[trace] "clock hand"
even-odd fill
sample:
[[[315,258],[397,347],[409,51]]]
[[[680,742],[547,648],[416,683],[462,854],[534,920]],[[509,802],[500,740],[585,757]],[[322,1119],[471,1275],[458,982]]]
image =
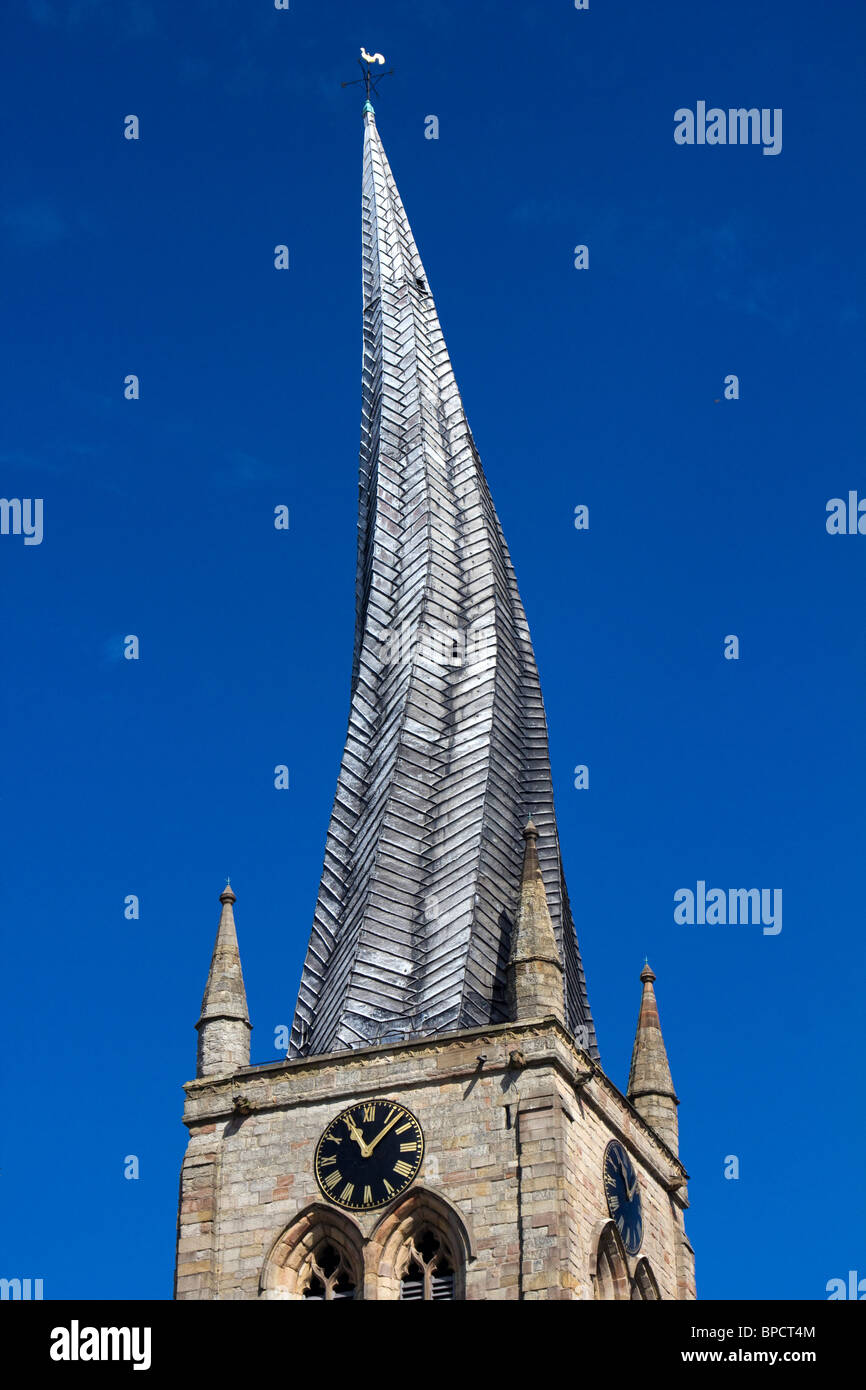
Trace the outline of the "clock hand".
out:
[[[618,1154],[617,1156],[620,1168],[623,1177],[626,1190],[626,1200],[630,1202],[633,1198],[637,1187],[637,1175],[635,1174],[634,1184],[630,1184],[628,1171],[626,1166]]]
[[[398,1111],[388,1122],[374,1139],[365,1145],[366,1151],[365,1157],[369,1157],[379,1142],[398,1120],[401,1116],[402,1112]]]
[[[371,1151],[370,1147],[365,1141],[362,1133],[350,1116],[346,1116],[345,1119],[346,1126],[351,1138],[357,1143],[360,1149],[362,1157],[368,1157]]]

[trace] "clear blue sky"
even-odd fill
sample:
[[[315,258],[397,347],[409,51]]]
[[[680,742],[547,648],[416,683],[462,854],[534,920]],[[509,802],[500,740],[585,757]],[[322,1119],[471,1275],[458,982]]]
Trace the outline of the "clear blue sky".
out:
[[[275,1061],[274,1028],[290,1022],[315,899],[347,712],[353,623],[360,362],[360,101],[342,89],[362,42],[398,69],[383,85],[377,118],[440,310],[461,390],[518,573],[543,680],[565,863],[605,1068],[625,1087],[645,953],[652,964],[680,1108],[681,1152],[692,1175],[689,1221],[702,1297],[823,1298],[827,1279],[865,1270],[863,1158],[864,537],[829,537],[826,500],[866,486],[863,456],[863,8],[850,4],[733,0],[724,6],[557,0],[533,4],[292,0],[287,14],[259,4],[25,0],[4,18],[0,496],[44,498],[44,543],[0,535],[3,614],[4,1129],[0,1159],[0,1275],[44,1278],[46,1297],[170,1297],[184,1082],[194,1074],[196,1023],[226,875],[231,875],[258,1062]],[[674,110],[707,105],[783,108],[783,152],[675,145]],[[783,888],[783,931],[674,924],[673,893],[702,879],[711,886]],[[141,660],[122,660],[122,638],[139,635]],[[141,400],[122,399],[126,374],[140,375]],[[291,270],[273,269],[275,244],[290,245]],[[140,116],[141,140],[123,140],[123,117]],[[289,533],[272,528],[277,503],[291,507]],[[726,374],[739,375],[740,400],[721,400]],[[575,764],[590,765],[590,790],[573,790]],[[290,766],[291,790],[273,789],[275,764]],[[740,636],[740,661],[722,659],[727,633]],[[124,920],[125,895],[140,895],[140,921]],[[588,533],[572,527],[577,503],[591,507]],[[590,270],[573,269],[575,244],[590,246]],[[140,1180],[123,1179],[127,1154],[140,1157]],[[440,140],[424,139],[426,115],[440,117]],[[740,1180],[723,1179],[728,1154],[740,1157]]]

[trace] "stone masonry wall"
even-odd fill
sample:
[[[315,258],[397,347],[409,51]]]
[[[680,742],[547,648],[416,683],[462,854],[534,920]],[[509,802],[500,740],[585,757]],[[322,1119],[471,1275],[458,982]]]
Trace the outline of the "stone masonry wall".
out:
[[[184,1118],[191,1134],[182,1170],[176,1296],[180,1299],[294,1297],[287,1229],[296,1225],[299,1238],[329,1216],[312,1170],[316,1142],[334,1114],[359,1099],[395,1098],[417,1116],[425,1134],[425,1156],[417,1178],[406,1194],[382,1211],[338,1216],[364,1266],[364,1298],[397,1298],[400,1219],[424,1202],[466,1253],[466,1299],[584,1299],[596,1296],[592,1275],[597,1240],[608,1218],[602,1183],[602,1157],[608,1139],[619,1138],[630,1152],[640,1177],[645,1235],[639,1258],[648,1261],[661,1298],[695,1297],[681,1225],[681,1203],[685,1201],[684,1169],[558,1022],[552,1018],[259,1067],[188,1083]],[[628,1276],[634,1276],[638,1259],[628,1260]]]

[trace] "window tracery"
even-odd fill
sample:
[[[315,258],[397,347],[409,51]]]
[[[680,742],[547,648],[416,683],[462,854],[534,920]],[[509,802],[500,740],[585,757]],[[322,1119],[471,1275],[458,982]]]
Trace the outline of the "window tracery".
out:
[[[455,1300],[455,1272],[453,1262],[439,1237],[428,1226],[408,1243],[408,1260],[400,1282],[400,1299],[407,1301],[422,1301]]]

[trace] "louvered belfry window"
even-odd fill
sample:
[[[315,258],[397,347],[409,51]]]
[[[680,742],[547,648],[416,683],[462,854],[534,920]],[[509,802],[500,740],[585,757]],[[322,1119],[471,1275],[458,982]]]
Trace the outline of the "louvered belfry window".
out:
[[[332,1244],[324,1244],[318,1248],[309,1263],[307,1281],[302,1290],[301,1298],[317,1301],[327,1301],[339,1299],[353,1299],[358,1297],[355,1277],[345,1257]]]
[[[441,1300],[455,1300],[455,1279],[453,1266],[440,1240],[429,1229],[425,1229],[410,1245],[410,1258],[400,1284],[400,1299],[412,1301]]]

